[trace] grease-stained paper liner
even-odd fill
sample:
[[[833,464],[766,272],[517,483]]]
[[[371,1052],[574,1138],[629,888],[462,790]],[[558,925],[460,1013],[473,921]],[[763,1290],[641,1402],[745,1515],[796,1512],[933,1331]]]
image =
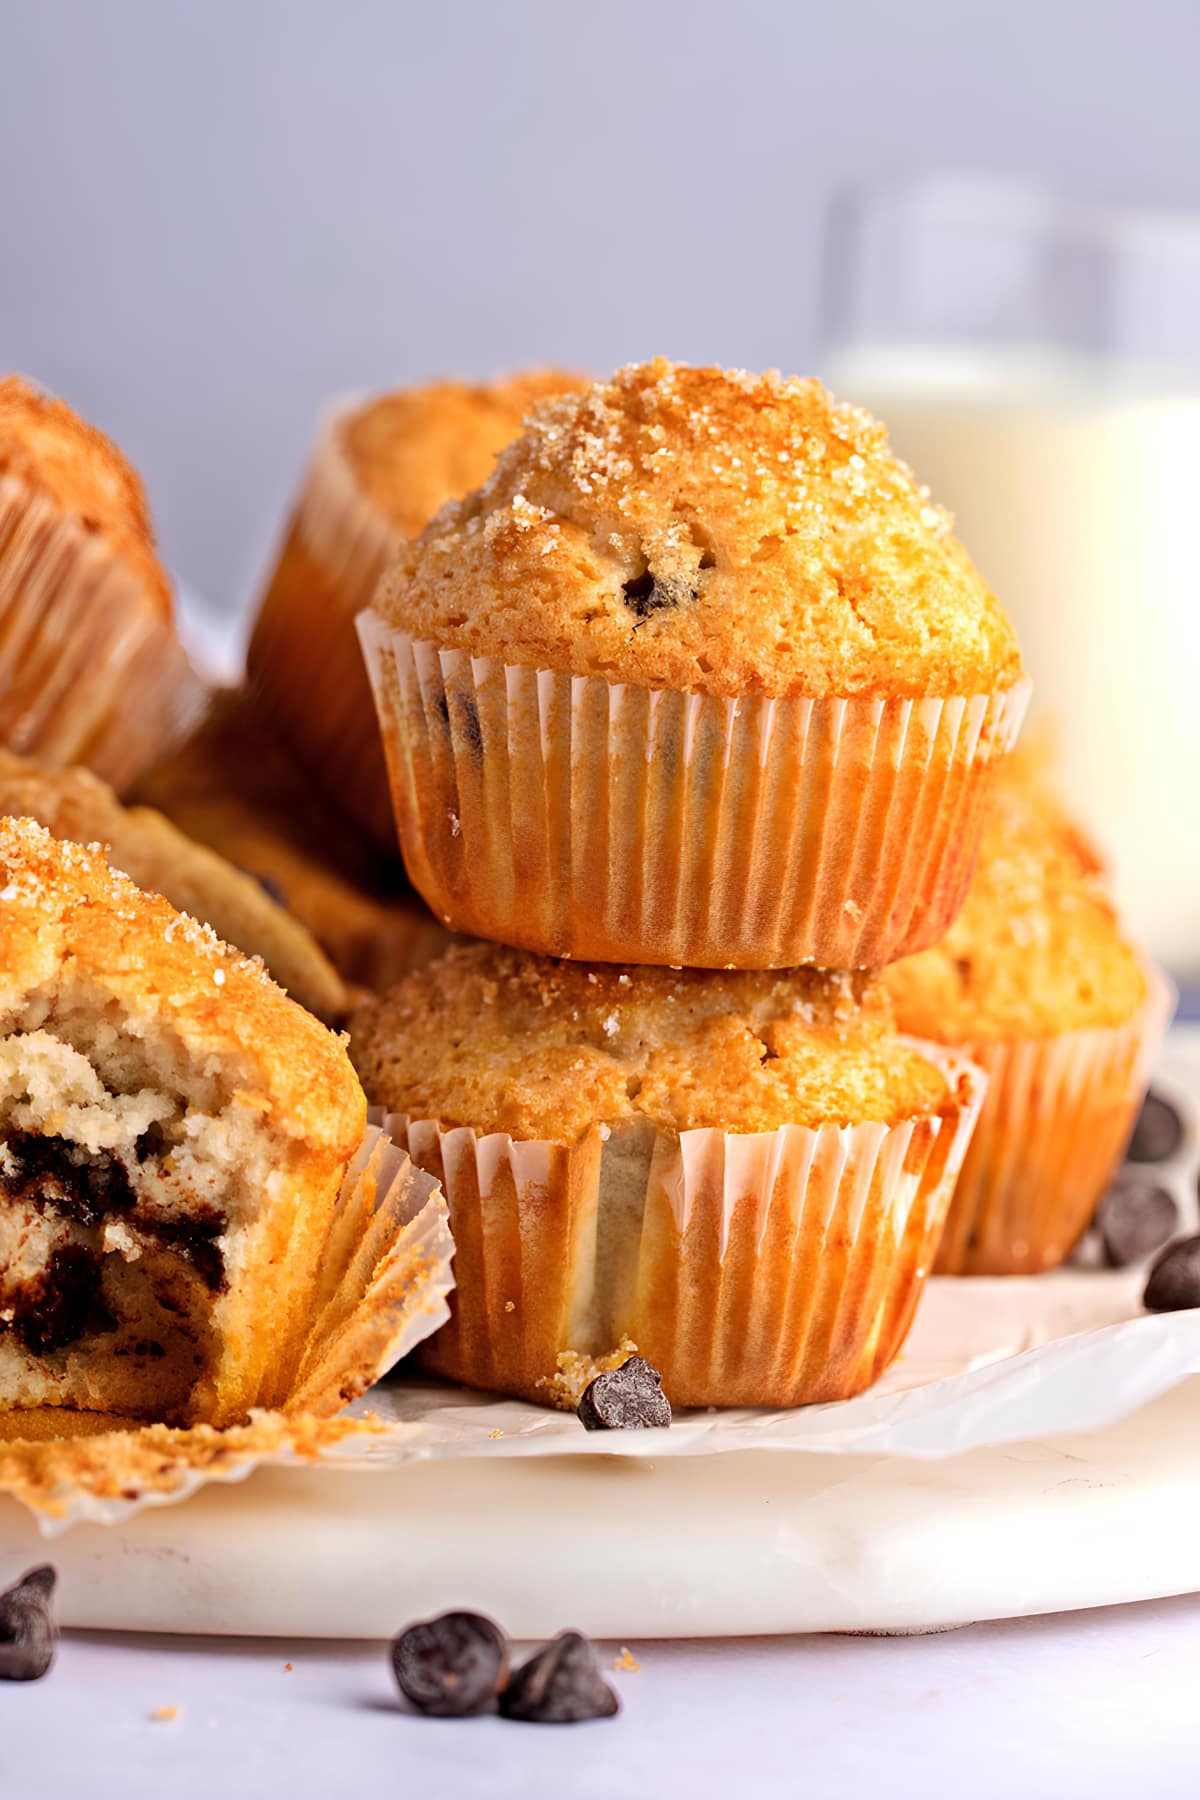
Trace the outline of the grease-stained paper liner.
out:
[[[438,916],[453,929],[559,956],[697,967],[878,967],[940,939],[960,908],[973,867],[996,764],[1014,742],[1028,698],[1028,682],[992,695],[922,700],[729,698],[652,689],[525,667],[413,640],[367,609],[358,623],[387,753],[396,821],[410,876]]]
[[[353,623],[403,540],[393,523],[365,497],[342,447],[342,426],[364,401],[357,396],[334,404],[321,419],[311,456],[279,556],[254,625],[247,656],[248,674],[273,720],[302,759],[382,845],[394,851],[395,837],[385,763],[368,680]]]
[[[170,621],[152,609],[142,588],[100,539],[13,476],[0,475],[0,743],[55,765],[84,762],[120,792],[187,726],[201,705],[202,691]]]
[[[794,1405],[847,1397],[867,1386],[896,1355],[911,1321],[987,1082],[972,1064],[943,1052],[927,1052],[946,1073],[950,1098],[941,1112],[898,1122],[737,1133],[712,1129],[667,1133],[644,1121],[593,1128],[577,1146],[564,1146],[389,1115],[383,1125],[444,1187],[457,1249],[451,1323],[422,1347],[424,1366],[471,1385],[554,1403],[563,1357],[601,1358],[629,1340],[659,1369],[673,1405]]]
[[[276,1341],[293,1346],[288,1365],[264,1368],[260,1392],[271,1404],[252,1411],[249,1425],[229,1428],[140,1425],[49,1408],[0,1415],[0,1487],[61,1527],[86,1520],[104,1523],[123,1517],[137,1505],[184,1498],[209,1479],[235,1480],[262,1463],[312,1458],[349,1439],[372,1433],[371,1421],[334,1418],[447,1319],[453,1252],[445,1200],[435,1180],[418,1168],[377,1126],[371,1125],[343,1180],[314,1290],[304,1297],[311,1324],[306,1336],[280,1330]],[[293,1296],[263,1294],[264,1307],[293,1305]]]
[[[939,1273],[955,1275],[1033,1274],[1061,1263],[1085,1231],[1124,1148],[1175,1003],[1175,990],[1156,969],[1146,966],[1147,999],[1138,1016],[1125,1026],[1090,1028],[1050,1037],[973,1043],[962,1048],[989,1074],[988,1091],[957,1185],[935,1265]]]

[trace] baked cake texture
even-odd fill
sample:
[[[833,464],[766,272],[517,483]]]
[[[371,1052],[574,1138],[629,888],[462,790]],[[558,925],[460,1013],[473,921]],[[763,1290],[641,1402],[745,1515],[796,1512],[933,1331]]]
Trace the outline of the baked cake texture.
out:
[[[364,1137],[366,1104],[341,1042],[273,985],[259,963],[223,946],[213,933],[110,869],[99,851],[53,838],[32,820],[0,820],[0,1407],[66,1406],[176,1423],[230,1423],[283,1398],[304,1351],[311,1294],[346,1166]]]

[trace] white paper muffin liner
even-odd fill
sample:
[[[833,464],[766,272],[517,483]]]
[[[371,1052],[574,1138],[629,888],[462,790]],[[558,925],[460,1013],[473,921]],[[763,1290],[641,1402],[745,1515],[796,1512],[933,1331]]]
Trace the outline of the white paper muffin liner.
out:
[[[13,476],[0,474],[0,744],[53,765],[84,762],[120,792],[187,727],[202,702],[202,686],[191,670],[172,623],[153,610],[143,589],[103,540]]]
[[[936,1263],[940,1275],[1030,1275],[1061,1264],[1085,1231],[1121,1157],[1175,1004],[1175,991],[1158,970],[1146,966],[1147,998],[1138,1015],[1125,1026],[1088,1028],[1051,1037],[972,1042],[959,1048],[988,1073],[988,1090],[954,1195]]]
[[[361,394],[338,401],[323,415],[286,534],[260,606],[247,653],[247,668],[255,690],[279,732],[328,793],[336,794],[381,844],[394,850],[395,836],[378,725],[354,623],[404,539],[395,526],[367,497],[346,458],[342,442],[343,426],[367,401]]]
[[[299,1297],[263,1293],[261,1303],[267,1310],[303,1303],[308,1331],[274,1333],[287,1357],[264,1368],[258,1402],[246,1425],[222,1429],[204,1425],[181,1429],[134,1423],[95,1434],[69,1435],[89,1425],[89,1417],[48,1408],[1,1417],[0,1489],[27,1504],[54,1530],[83,1522],[116,1523],[143,1505],[180,1500],[210,1480],[236,1480],[263,1462],[301,1461],[324,1453],[347,1439],[370,1438],[369,1424],[335,1417],[448,1318],[454,1249],[442,1190],[376,1125],[370,1125],[343,1179],[313,1290]]]
[[[880,966],[940,938],[960,908],[973,866],[995,765],[1014,742],[1029,694],[1026,681],[998,694],[921,700],[727,698],[651,689],[524,667],[412,640],[367,609],[358,622],[387,754],[397,826],[410,876],[438,916],[453,929],[558,956],[701,967]]]
[[[890,1125],[795,1127],[745,1134],[706,1129],[667,1134],[646,1121],[594,1129],[572,1147],[388,1116],[385,1126],[445,1188],[456,1249],[452,1321],[421,1348],[426,1367],[468,1384],[551,1403],[561,1391],[563,1359],[600,1359],[629,1341],[660,1370],[673,1405],[794,1405],[845,1397],[866,1387],[899,1351],[935,1253],[952,1191],[987,1082],[968,1061],[920,1047],[945,1073],[952,1098],[941,1112]]]

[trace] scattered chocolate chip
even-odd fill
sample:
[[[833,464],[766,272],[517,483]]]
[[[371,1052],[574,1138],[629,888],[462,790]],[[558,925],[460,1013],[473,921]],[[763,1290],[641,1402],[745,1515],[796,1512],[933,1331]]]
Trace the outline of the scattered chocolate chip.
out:
[[[1150,1178],[1133,1173],[1119,1175],[1101,1201],[1094,1222],[1102,1238],[1106,1262],[1113,1268],[1125,1267],[1159,1249],[1171,1239],[1179,1227],[1179,1207],[1170,1192]]]
[[[1183,1124],[1177,1109],[1160,1095],[1151,1092],[1146,1095],[1126,1152],[1126,1161],[1136,1163],[1156,1163],[1166,1161],[1176,1153],[1183,1140]]]
[[[514,1673],[499,1696],[499,1712],[506,1718],[528,1722],[553,1724],[578,1722],[614,1716],[619,1710],[619,1698],[601,1675],[590,1641],[579,1632],[564,1631],[538,1651]]]
[[[29,1571],[15,1584],[0,1594],[0,1680],[30,1681],[42,1678],[50,1669],[55,1655],[58,1633],[52,1610],[52,1600],[57,1578],[54,1568],[44,1565]]]
[[[1163,1251],[1152,1265],[1143,1296],[1143,1304],[1147,1310],[1162,1312],[1200,1307],[1200,1234],[1176,1242]]]
[[[397,1635],[391,1646],[392,1664],[400,1690],[417,1710],[436,1717],[466,1716],[494,1702],[509,1675],[508,1641],[502,1629],[484,1615],[468,1611],[451,1611],[430,1620],[416,1623]]]
[[[618,1368],[598,1375],[587,1387],[577,1408],[577,1415],[588,1431],[662,1427],[671,1424],[672,1413],[669,1401],[662,1391],[660,1374],[641,1356],[633,1356]]]

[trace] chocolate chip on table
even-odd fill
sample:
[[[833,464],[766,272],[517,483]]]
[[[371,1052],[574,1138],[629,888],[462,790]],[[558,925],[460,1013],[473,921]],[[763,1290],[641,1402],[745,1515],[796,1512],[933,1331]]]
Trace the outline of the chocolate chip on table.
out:
[[[1107,1265],[1116,1268],[1125,1267],[1159,1249],[1171,1239],[1179,1227],[1179,1207],[1170,1192],[1147,1176],[1128,1171],[1117,1177],[1099,1204],[1094,1223],[1101,1236]]]
[[[641,1356],[633,1356],[616,1369],[599,1374],[587,1387],[577,1408],[578,1417],[588,1431],[634,1429],[668,1426],[671,1422],[672,1413],[669,1401],[662,1391],[660,1374]]]
[[[1179,1240],[1165,1249],[1152,1265],[1143,1296],[1143,1304],[1147,1310],[1162,1312],[1200,1307],[1200,1235]]]
[[[591,1643],[580,1633],[565,1630],[539,1650],[513,1674],[499,1698],[499,1711],[505,1718],[527,1722],[553,1724],[577,1722],[614,1716],[619,1710],[619,1698],[601,1675]]]
[[[29,1571],[15,1584],[0,1594],[0,1679],[12,1681],[30,1681],[39,1679],[47,1673],[54,1659],[58,1635],[51,1604],[57,1578],[54,1568],[44,1565]]]
[[[395,1637],[390,1650],[396,1679],[404,1695],[417,1710],[430,1715],[446,1717],[470,1715],[493,1703],[508,1677],[509,1665],[508,1641],[502,1629],[486,1616],[470,1611],[450,1611],[435,1618],[412,1625]]]
[[[1125,1161],[1135,1163],[1156,1163],[1166,1161],[1176,1153],[1183,1140],[1183,1122],[1176,1108],[1160,1095],[1152,1091],[1145,1097],[1126,1152]]]

